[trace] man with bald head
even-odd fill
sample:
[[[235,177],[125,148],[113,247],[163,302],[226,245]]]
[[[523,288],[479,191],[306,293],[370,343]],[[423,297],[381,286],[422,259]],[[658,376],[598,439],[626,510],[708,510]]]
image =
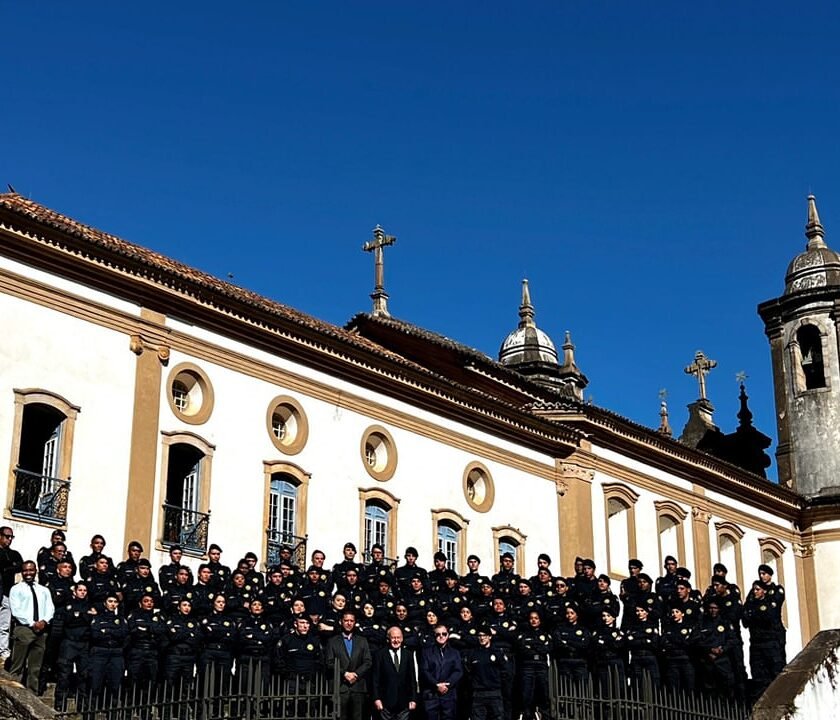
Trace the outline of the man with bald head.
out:
[[[403,631],[394,625],[387,630],[387,645],[376,655],[372,677],[372,695],[375,709],[380,713],[382,720],[407,720],[410,712],[416,708],[417,691],[416,682],[416,667],[413,653],[404,646]]]

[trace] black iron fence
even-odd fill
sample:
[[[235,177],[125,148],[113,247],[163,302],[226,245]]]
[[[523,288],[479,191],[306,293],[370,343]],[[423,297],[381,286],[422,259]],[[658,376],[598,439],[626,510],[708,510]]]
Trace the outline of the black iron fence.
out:
[[[729,698],[702,693],[676,692],[653,684],[648,676],[644,675],[640,681],[626,682],[624,674],[611,669],[600,676],[588,675],[586,680],[574,681],[560,674],[556,665],[552,663],[549,674],[549,717],[573,720],[746,720],[750,713],[746,706]]]
[[[285,547],[289,549],[292,563],[301,571],[305,571],[307,566],[307,538],[294,535],[270,528],[265,531],[267,538],[266,555],[266,564],[268,568],[277,565],[281,558],[281,550]]]
[[[339,709],[338,695],[338,671],[308,675],[279,676],[271,674],[267,663],[255,662],[241,665],[234,674],[229,667],[208,666],[188,680],[160,683],[94,692],[88,688],[80,689],[68,697],[55,700],[58,720],[337,720]]]
[[[12,513],[19,516],[31,517],[39,521],[62,526],[66,521],[70,479],[65,480],[38,473],[33,472],[16,467],[14,471],[15,477],[15,486],[13,498]]]
[[[180,545],[183,549],[203,553],[207,552],[210,515],[193,509],[164,504],[163,508],[164,516],[162,544],[167,545]]]

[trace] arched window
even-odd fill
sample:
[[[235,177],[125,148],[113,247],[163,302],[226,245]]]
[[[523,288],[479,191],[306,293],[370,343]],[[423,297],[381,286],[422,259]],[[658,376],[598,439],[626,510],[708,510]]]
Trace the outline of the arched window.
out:
[[[734,523],[728,522],[715,523],[718,545],[718,561],[726,566],[728,571],[727,578],[730,582],[736,582],[743,591],[744,587],[742,559],[741,554],[741,540],[744,535],[744,531]]]
[[[161,544],[165,547],[175,544],[180,545],[187,553],[202,554],[206,553],[209,528],[209,504],[211,460],[215,447],[191,432],[176,433],[164,432],[163,437],[163,449],[161,465],[166,478],[161,489],[163,494],[161,532]]]
[[[607,544],[608,565],[609,574],[617,578],[624,577],[626,573],[626,564],[629,559],[636,556],[635,504],[639,497],[637,493],[627,486],[616,483],[604,485]]]
[[[501,555],[507,552],[511,553],[514,559],[516,571],[524,572],[525,562],[525,546],[526,536],[518,529],[511,526],[501,526],[492,528],[493,537],[496,550],[494,561],[495,572],[499,572],[500,568],[500,559]]]
[[[12,516],[61,526],[66,522],[68,498],[70,486],[70,473],[75,421],[80,409],[58,395],[45,390],[15,390],[15,409],[9,494]]]
[[[360,536],[362,541],[363,559],[366,563],[371,561],[370,546],[379,543],[384,549],[386,559],[390,562],[396,563],[397,552],[397,526],[398,508],[400,500],[390,493],[380,488],[363,489],[359,489],[361,523]]]
[[[292,560],[300,569],[304,569],[307,561],[306,545],[307,501],[310,474],[293,463],[281,461],[277,462],[264,462],[265,494],[264,524],[266,536],[266,551],[265,556],[267,568],[279,563],[281,549],[285,546],[291,550]]]
[[[822,338],[819,330],[815,325],[807,324],[801,326],[796,333],[796,338],[798,344],[802,375],[804,376],[804,389],[808,390],[826,387],[826,381],[822,348]]]
[[[432,514],[434,538],[434,547],[447,556],[447,567],[459,574],[464,574],[466,563],[467,529],[469,521],[455,511],[449,510],[432,510]]]
[[[675,557],[680,564],[686,564],[684,532],[683,522],[687,516],[687,511],[672,501],[656,501],[654,504],[657,514],[658,535],[660,556],[660,568],[664,564],[664,560],[668,555]]]

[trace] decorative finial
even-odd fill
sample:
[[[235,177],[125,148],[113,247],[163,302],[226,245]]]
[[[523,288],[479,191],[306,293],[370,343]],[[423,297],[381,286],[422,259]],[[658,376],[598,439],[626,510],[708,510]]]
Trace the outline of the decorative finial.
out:
[[[390,317],[387,307],[388,296],[384,288],[384,255],[383,248],[396,243],[396,237],[387,235],[378,223],[373,231],[374,237],[363,245],[363,250],[367,252],[373,252],[375,260],[375,287],[371,297],[373,301],[373,315]]]
[[[741,371],[735,375],[740,387],[739,399],[740,403],[740,409],[737,415],[739,422],[739,428],[749,428],[752,424],[753,415],[747,405],[748,397],[745,390],[745,382],[748,376],[745,372]]]
[[[705,377],[711,370],[717,366],[717,361],[710,359],[704,354],[702,350],[698,350],[695,354],[693,363],[683,369],[685,373],[697,377],[699,386],[699,400],[707,400],[706,391],[706,384]]]
[[[739,385],[743,385],[748,377],[748,376],[743,370],[736,373],[736,381]]]
[[[569,368],[576,367],[574,355],[575,346],[572,342],[570,331],[566,330],[562,347],[564,355],[563,367],[567,367]]]
[[[18,194],[15,188],[13,187],[11,183],[7,183],[8,191],[14,194]]]
[[[672,437],[673,432],[669,422],[669,417],[666,399],[667,397],[667,390],[663,388],[658,393],[660,401],[660,409],[659,413],[660,417],[660,424],[657,432],[666,437]]]
[[[519,310],[519,315],[520,319],[519,328],[530,327],[535,327],[534,317],[535,313],[534,308],[531,302],[528,279],[523,279],[522,283],[521,302]]]
[[[808,239],[807,250],[826,247],[824,239],[824,229],[820,221],[816,204],[815,196],[812,194],[807,197],[808,203],[808,220],[805,229],[805,234]]]

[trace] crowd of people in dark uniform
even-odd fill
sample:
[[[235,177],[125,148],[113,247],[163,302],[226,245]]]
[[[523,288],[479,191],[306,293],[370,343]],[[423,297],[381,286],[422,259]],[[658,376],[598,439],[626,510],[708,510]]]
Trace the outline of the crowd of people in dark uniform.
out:
[[[371,547],[369,564],[358,563],[354,543],[345,543],[342,560],[328,569],[324,552],[315,549],[305,572],[294,565],[289,547],[265,574],[257,569],[258,557],[249,552],[232,568],[221,563],[221,547],[212,545],[194,577],[178,545],[169,548],[170,562],[154,571],[139,542],[129,543],[126,558],[116,564],[105,552],[105,538],[95,534],[88,554],[75,561],[58,530],[32,563],[5,545],[0,548],[0,573],[12,615],[10,670],[27,674],[27,686],[38,692],[54,681],[56,709],[65,708],[68,695],[80,687],[91,694],[159,683],[192,683],[209,665],[234,678],[259,668],[262,678],[308,678],[341,661],[342,717],[361,719],[375,709],[387,720],[419,705],[430,718],[531,718],[548,713],[548,673],[552,662],[560,678],[573,682],[592,679],[597,687],[635,682],[646,676],[653,685],[750,702],[772,681],[785,665],[784,588],[773,582],[773,568],[762,564],[746,598],[720,563],[704,592],[692,585],[690,571],[668,556],[661,577],[644,574],[642,562],[632,558],[616,595],[610,576],[597,573],[594,561],[577,557],[574,577],[554,576],[549,555],[540,554],[534,576],[518,575],[510,552],[502,554],[498,573],[482,575],[478,556],[469,555],[467,573],[459,577],[439,551],[430,571],[419,566],[417,549],[407,547],[402,566],[386,562],[382,546]],[[390,658],[398,669],[402,651],[417,663],[418,695],[400,699],[405,708],[383,706],[378,658]],[[749,632],[751,683],[744,667],[744,628]],[[35,586],[48,589],[50,597],[38,599]],[[10,528],[0,528],[0,539],[11,533]],[[12,586],[16,572],[24,579]]]

